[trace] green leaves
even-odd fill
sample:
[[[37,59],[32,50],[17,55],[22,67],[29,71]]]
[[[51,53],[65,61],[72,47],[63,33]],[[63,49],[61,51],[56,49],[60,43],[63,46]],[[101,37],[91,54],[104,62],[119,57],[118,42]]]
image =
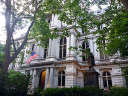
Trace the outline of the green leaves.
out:
[[[110,25],[109,26],[105,25],[107,26],[102,29],[97,31],[100,35],[97,40],[96,43],[100,46],[97,48],[101,49],[105,49],[104,50],[107,54],[112,55],[119,51],[121,54],[121,56],[127,56],[128,54],[127,55],[128,51],[128,38],[127,40],[128,36],[128,13],[124,10],[120,10],[120,11],[118,9],[117,7],[117,10],[115,8],[113,9],[115,12],[111,13],[109,15],[108,15],[107,15],[109,10],[107,10],[106,16],[109,16],[111,14],[112,14],[113,18],[112,16],[110,21],[109,19],[109,22],[106,22]],[[105,40],[105,42],[106,42],[108,43],[102,44],[104,43],[100,41]],[[119,11],[117,14],[115,13],[118,10]]]
[[[111,55],[115,54],[116,52],[120,52],[121,54],[121,56],[126,56],[128,52],[128,27],[128,14],[120,2],[113,0],[110,1],[112,2],[108,2],[108,0],[90,0],[92,1],[84,0],[64,0],[66,1],[60,0],[45,0],[41,9],[38,13],[36,22],[31,32],[32,33],[31,36],[36,39],[37,43],[40,39],[41,43],[45,43],[49,37],[50,39],[56,38],[59,36],[63,37],[64,36],[70,36],[69,32],[70,28],[65,28],[69,25],[72,25],[74,29],[81,28],[82,28],[84,34],[86,34],[86,36],[92,32],[91,30],[93,30],[94,36],[95,34],[97,38],[96,43],[98,46],[98,50],[100,51],[104,51],[104,53]],[[59,20],[63,23],[65,23],[68,25],[64,26],[62,25],[63,28],[54,28],[51,33],[49,28],[49,24],[46,22],[45,18],[51,14],[56,14],[59,16],[58,19]],[[100,8],[98,9],[102,9],[101,6],[107,4],[107,8],[103,9],[105,11],[99,14],[94,14],[94,13],[90,8],[95,5],[96,5]],[[87,42],[88,40],[87,36],[82,39]],[[80,34],[82,33],[78,32],[77,37],[78,38],[82,35]],[[69,48],[75,50],[77,50],[74,48]],[[100,27],[104,24],[103,28]],[[44,14],[47,12],[49,14]]]
[[[35,22],[33,27],[32,28],[30,35],[31,36],[36,40],[36,42],[40,41],[41,44],[45,44],[48,39],[51,38],[52,38],[50,28],[49,30],[49,25],[47,21],[46,20],[46,14],[43,14],[45,13],[41,10],[39,10],[37,14],[36,22]]]
[[[17,96],[15,95],[22,96],[26,96],[28,92],[29,89],[28,88],[30,77],[31,76],[26,76],[26,75],[19,72],[13,71],[15,70],[10,70],[8,73],[7,79],[7,83],[6,88],[7,96]]]

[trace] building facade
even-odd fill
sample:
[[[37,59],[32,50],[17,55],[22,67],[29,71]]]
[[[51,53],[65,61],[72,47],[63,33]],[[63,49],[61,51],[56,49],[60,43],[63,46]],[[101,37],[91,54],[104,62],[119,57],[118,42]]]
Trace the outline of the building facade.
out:
[[[76,50],[69,50],[70,46],[77,47],[82,46],[83,49],[88,48],[90,48],[90,50],[93,54],[95,59],[96,66],[95,64],[94,69],[100,74],[99,77],[99,87],[103,89],[113,86],[125,86],[125,79],[122,75],[122,71],[121,70],[126,67],[127,67],[128,61],[127,57],[126,59],[116,58],[119,57],[119,54],[115,54],[115,55],[110,57],[110,56],[105,55],[101,52],[96,51],[97,47],[96,43],[95,42],[97,38],[97,37],[90,33],[88,36],[88,42],[84,42],[83,39],[85,37],[85,33],[84,32],[83,33],[81,28],[75,29],[71,26],[68,26],[57,19],[59,15],[50,15],[47,19],[50,25],[51,30],[56,27],[59,28],[65,27],[70,28],[70,35],[71,36],[62,38],[60,37],[57,38],[52,40],[50,38],[47,42],[49,46],[48,47],[44,47],[38,46],[38,43],[40,44],[40,42],[35,44],[33,39],[29,40],[29,44],[23,49],[25,59],[23,60],[24,64],[20,65],[22,64],[17,63],[14,65],[10,65],[10,69],[12,69],[12,68],[25,74],[29,74],[32,76],[30,89],[33,91],[38,87],[41,87],[42,89],[47,88],[57,88],[70,87],[77,86],[84,87],[84,78],[83,74],[88,70],[88,65],[86,61],[86,58],[80,56],[83,54],[81,51],[79,55],[76,55]],[[30,64],[26,63],[29,58],[30,58],[31,54],[27,54],[27,50],[32,51],[34,51],[38,56],[34,59],[32,60]],[[17,46],[21,44],[19,43],[22,42],[22,39],[18,39],[17,42]],[[77,36],[78,31],[79,32],[81,33],[81,37],[79,39]],[[17,59],[21,61],[21,58]]]

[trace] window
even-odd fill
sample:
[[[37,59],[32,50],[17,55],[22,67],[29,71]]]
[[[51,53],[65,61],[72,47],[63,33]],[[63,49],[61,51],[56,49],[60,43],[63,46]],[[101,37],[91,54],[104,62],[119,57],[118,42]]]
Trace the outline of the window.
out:
[[[61,38],[60,43],[60,47],[59,58],[65,58],[66,56],[66,38]]]
[[[108,59],[109,58],[108,55],[104,54],[101,50],[100,53],[100,59]]]
[[[103,82],[104,88],[108,87],[112,87],[111,74],[108,72],[103,72]]]
[[[88,48],[89,48],[89,44],[90,43],[86,42],[87,43],[83,42],[82,47],[82,55],[85,55],[85,49]],[[86,60],[86,56],[84,56],[83,58],[82,56],[82,61],[85,61]]]
[[[106,54],[102,51],[100,51],[100,59],[108,59],[109,58],[107,54]],[[104,40],[106,39],[100,41],[100,42],[105,45],[106,41]],[[105,48],[105,47],[104,46],[104,48]]]
[[[84,29],[82,27],[82,33],[84,33]]]
[[[34,50],[35,44],[32,44],[32,53]]]
[[[58,86],[65,86],[65,73],[62,69],[62,71],[59,71],[58,74]]]
[[[48,55],[48,51],[49,41],[48,39],[44,48],[44,57],[45,59]]]

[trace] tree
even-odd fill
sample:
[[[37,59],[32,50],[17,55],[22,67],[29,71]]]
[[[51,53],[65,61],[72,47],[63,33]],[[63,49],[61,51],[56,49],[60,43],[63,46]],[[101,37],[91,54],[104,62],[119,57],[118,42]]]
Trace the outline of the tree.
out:
[[[0,43],[0,66],[1,66],[4,60],[4,45]]]
[[[6,78],[9,64],[13,62],[25,45],[27,41],[29,33],[36,19],[36,14],[40,8],[42,3],[42,1],[38,0],[23,0],[25,1],[19,0],[1,0],[2,5],[3,4],[5,10],[6,11],[2,13],[5,15],[6,24],[5,26],[7,37],[4,51],[5,57],[4,55],[4,60],[1,66],[2,77],[0,79],[0,95],[5,96],[4,88],[6,83]],[[23,28],[28,25],[28,28],[22,43],[17,49],[15,44],[15,42],[13,37],[17,30],[19,30]],[[15,51],[12,55],[11,53],[11,46],[14,46],[12,47]]]
[[[1,69],[3,76],[0,81],[0,90],[1,90],[5,89],[2,87],[5,85],[7,70],[8,72],[8,67],[11,62],[14,61],[17,56],[23,48],[25,44],[27,41],[29,33],[33,25],[36,27],[35,29],[33,26],[33,30],[37,30],[37,27],[40,27],[35,25],[34,25],[36,18],[36,13],[38,13],[38,9],[42,8],[41,9],[40,11],[49,12],[49,14],[58,14],[59,16],[59,20],[65,23],[67,23],[67,25],[73,25],[73,27],[77,30],[78,27],[81,27],[86,34],[89,34],[90,30],[99,26],[104,23],[109,24],[115,21],[114,20],[115,16],[118,16],[117,12],[121,13],[120,12],[125,11],[120,2],[122,2],[126,9],[128,10],[128,1],[126,0],[120,0],[114,1],[116,0],[109,0],[111,1],[109,4],[108,8],[104,14],[105,15],[101,15],[101,19],[98,19],[96,15],[91,11],[90,10],[90,6],[92,6],[96,4],[101,8],[100,5],[108,3],[107,0],[66,0],[65,2],[62,0],[45,0],[44,5],[44,7],[40,7],[42,4],[42,0],[27,0],[23,1],[19,0],[16,1],[12,0],[1,0],[1,1],[5,6],[5,14],[4,12],[6,23],[6,30],[7,36],[5,48],[5,57],[1,67]],[[13,36],[16,30],[18,29],[22,29],[28,21],[31,22],[29,26],[23,41],[19,48],[16,48]],[[104,32],[99,30],[97,30],[97,34],[101,33],[100,32],[104,33],[99,35],[100,40],[98,39],[100,41],[102,41],[105,37],[106,36]],[[64,28],[61,30],[63,33],[63,35],[68,35],[68,29]],[[10,47],[12,44],[15,51],[11,56]],[[58,31],[61,31],[57,28],[55,28],[53,34],[57,36]],[[107,34],[109,34],[109,30],[108,29],[110,28],[106,28],[105,32],[108,32]],[[107,48],[106,46],[100,47],[100,49]],[[100,44],[104,45],[106,44],[102,43],[101,44],[97,42],[97,44],[102,45]],[[86,37],[84,39],[86,42],[88,38]],[[38,24],[36,25],[40,25],[42,23],[37,22]],[[80,33],[78,33],[78,38],[80,35]],[[43,30],[39,30],[37,31],[41,31]],[[28,20],[29,18],[30,20],[30,21]],[[44,34],[47,35],[49,34]],[[76,23],[77,21],[77,25]]]
[[[7,82],[5,90],[6,90],[6,96],[27,96],[28,90],[29,92],[29,86],[28,88],[30,81],[30,75],[27,76],[24,74],[13,70],[9,70],[7,76]],[[1,72],[0,70],[0,74],[1,76]]]
[[[73,25],[76,31],[78,27],[82,28],[84,30],[82,31],[86,33],[85,39],[84,37],[83,40],[87,41],[88,39],[87,35],[91,33],[93,29],[93,33],[97,36],[97,38],[96,42],[98,46],[98,50],[110,55],[112,55],[118,52],[120,52],[122,57],[128,55],[127,53],[128,49],[127,38],[127,28],[128,30],[127,25],[128,12],[126,11],[127,9],[127,0],[93,0],[89,1],[85,0],[66,0],[63,4],[63,1],[53,0],[52,1],[52,3],[50,0],[46,0],[45,4],[46,8],[46,12],[47,11],[53,14],[59,14],[59,15],[58,19],[68,25]],[[99,10],[104,10],[104,12],[99,14],[94,14],[93,10],[91,10],[91,6],[93,6],[96,5],[99,7]],[[102,9],[102,5],[104,5],[107,4],[107,7],[104,9]],[[99,29],[99,27],[103,25],[103,24],[105,25],[103,29]],[[78,37],[81,36],[79,32],[77,35]],[[83,51],[81,46],[78,47],[80,48],[79,49]],[[71,47],[76,50],[78,48],[74,47],[75,48]],[[59,10],[60,9],[62,10]]]

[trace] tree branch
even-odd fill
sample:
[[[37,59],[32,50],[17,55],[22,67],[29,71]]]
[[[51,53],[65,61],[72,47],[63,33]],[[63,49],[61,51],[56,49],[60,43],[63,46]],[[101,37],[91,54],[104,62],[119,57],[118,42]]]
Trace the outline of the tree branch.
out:
[[[33,19],[29,27],[28,28],[26,35],[24,38],[24,40],[20,46],[17,50],[18,51],[14,53],[10,60],[10,64],[14,59],[15,61],[15,59],[20,52],[22,50],[28,39],[28,35],[30,31],[30,30],[34,23],[36,19],[36,14],[38,10],[40,7],[40,5],[38,8],[34,7],[36,8],[35,11]]]
[[[0,1],[5,4],[5,1],[3,0]]]
[[[128,0],[120,0],[120,1],[123,5],[128,12]]]
[[[16,49],[13,36],[12,37],[12,42],[15,52],[16,53],[17,53],[17,49]]]

